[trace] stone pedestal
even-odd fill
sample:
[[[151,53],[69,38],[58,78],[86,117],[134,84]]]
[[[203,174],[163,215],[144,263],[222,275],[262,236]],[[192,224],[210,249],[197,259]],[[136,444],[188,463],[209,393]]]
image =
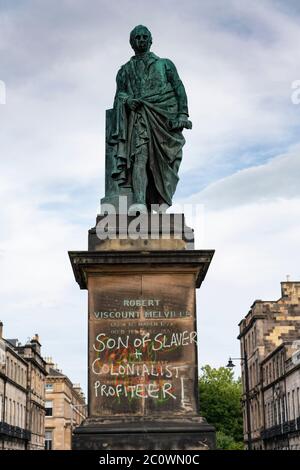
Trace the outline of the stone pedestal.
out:
[[[171,235],[164,239],[160,228],[158,240],[146,240],[141,237],[134,241],[125,238],[112,240],[97,240],[95,228],[89,231],[89,251],[69,252],[76,280],[82,289],[87,289],[89,301],[88,382],[88,419],[74,432],[73,449],[206,449],[214,447],[214,430],[199,414],[198,389],[197,347],[195,289],[199,288],[205,276],[214,252],[189,249],[191,241],[185,240],[183,236],[175,238],[176,224],[172,224]]]
[[[151,420],[144,419],[140,421],[129,417],[117,419],[110,417],[105,419],[88,418],[83,424],[75,430],[73,437],[72,446],[73,450],[171,450],[210,450],[215,448],[215,432],[214,427],[207,424],[203,418],[197,417],[185,418],[174,420],[155,419]]]

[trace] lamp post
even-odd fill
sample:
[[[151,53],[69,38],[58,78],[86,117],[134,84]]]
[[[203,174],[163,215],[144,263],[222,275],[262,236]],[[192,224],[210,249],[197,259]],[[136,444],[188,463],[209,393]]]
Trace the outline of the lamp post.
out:
[[[232,360],[239,360],[243,361],[244,365],[245,377],[245,385],[246,405],[246,414],[247,424],[248,446],[248,450],[252,450],[251,431],[251,427],[250,406],[249,383],[248,364],[248,359],[247,354],[245,348],[244,351],[244,356],[241,358],[231,358],[230,356],[228,363],[226,367],[231,368],[236,367]]]

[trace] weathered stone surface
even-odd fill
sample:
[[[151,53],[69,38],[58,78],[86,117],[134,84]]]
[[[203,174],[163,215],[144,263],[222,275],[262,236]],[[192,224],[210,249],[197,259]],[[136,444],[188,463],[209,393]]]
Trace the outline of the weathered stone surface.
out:
[[[132,274],[131,268],[134,266],[136,271],[140,273],[147,272],[157,272],[158,267],[163,268],[172,267],[172,271],[180,273],[192,269],[195,275],[195,287],[199,288],[204,279],[214,252],[213,250],[174,250],[164,251],[145,250],[141,251],[118,251],[114,252],[98,251],[75,251],[69,252],[71,262],[75,278],[81,289],[88,289],[87,280],[89,275],[108,272],[120,273],[120,268],[123,275],[128,275]]]
[[[197,379],[194,289],[194,273],[168,273],[137,274],[133,271],[129,277],[119,274],[91,276],[88,281],[89,297],[89,401],[90,405],[89,414],[93,416],[116,415],[137,415],[144,416],[156,414],[158,418],[164,414],[181,415],[189,413],[197,414],[198,404],[195,392]]]
[[[101,215],[97,217],[96,226],[89,231],[88,252],[69,252],[75,278],[81,289],[88,289],[89,307],[89,417],[74,434],[73,448],[82,449],[207,449],[215,446],[214,429],[200,417],[198,399],[197,340],[195,293],[204,279],[214,252],[210,250],[194,250],[193,230],[186,226],[183,214],[166,214],[167,207],[172,205],[172,199],[179,179],[178,174],[184,142],[183,129],[191,129],[186,92],[174,64],[168,59],[161,59],[150,51],[152,40],[151,33],[145,26],[139,25],[130,33],[130,43],[136,53],[117,73],[117,89],[112,110],[108,110],[106,116],[106,172],[105,197],[101,201]]]
[[[215,448],[215,431],[213,427],[206,423],[203,418],[198,417],[189,420],[175,421],[170,420],[150,421],[141,421],[126,419],[126,422],[119,420],[100,420],[90,419],[86,420],[84,424],[75,430],[73,440],[73,449],[84,450],[209,450]]]
[[[300,418],[297,414],[297,408],[293,402],[299,390],[300,384],[299,364],[298,360],[299,350],[300,310],[300,281],[281,282],[281,296],[273,301],[256,300],[252,305],[247,315],[239,322],[242,358],[247,354],[247,369],[244,361],[242,361],[242,383],[245,384],[246,369],[249,375],[249,407],[250,427],[244,427],[244,441],[248,448],[269,450],[274,449],[280,450],[300,448]],[[246,389],[244,389],[243,400],[244,412],[247,417],[247,410]],[[282,410],[279,415],[273,412],[274,409]],[[256,426],[250,425],[257,422]]]
[[[199,415],[198,393],[195,289],[201,285],[213,255],[213,251],[168,250],[164,251],[72,252],[70,256],[76,280],[82,288],[88,288],[89,297],[89,418],[74,434],[74,448],[119,449],[189,449],[212,448],[214,444],[214,431]],[[125,433],[126,425],[131,430]]]

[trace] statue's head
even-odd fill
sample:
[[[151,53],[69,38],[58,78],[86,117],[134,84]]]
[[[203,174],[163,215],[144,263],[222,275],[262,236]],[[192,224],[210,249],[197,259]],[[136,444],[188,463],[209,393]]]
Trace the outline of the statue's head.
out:
[[[149,51],[152,43],[152,37],[151,33],[148,29],[148,28],[142,25],[138,25],[131,31],[130,36],[130,42],[131,46],[137,54],[142,53]]]

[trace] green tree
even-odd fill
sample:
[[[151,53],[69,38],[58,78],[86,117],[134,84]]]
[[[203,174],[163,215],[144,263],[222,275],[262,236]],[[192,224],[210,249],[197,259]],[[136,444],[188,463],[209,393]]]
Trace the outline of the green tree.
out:
[[[232,437],[227,435],[220,431],[217,431],[216,435],[216,439],[217,449],[230,450],[243,450],[244,448],[244,443],[241,441],[235,441]]]
[[[241,381],[240,379],[235,380],[233,371],[224,367],[216,369],[207,365],[202,367],[199,381],[200,409],[201,415],[205,417],[209,423],[215,426],[217,433],[217,447],[221,449],[239,449],[243,448],[243,425],[241,399],[242,392]]]

